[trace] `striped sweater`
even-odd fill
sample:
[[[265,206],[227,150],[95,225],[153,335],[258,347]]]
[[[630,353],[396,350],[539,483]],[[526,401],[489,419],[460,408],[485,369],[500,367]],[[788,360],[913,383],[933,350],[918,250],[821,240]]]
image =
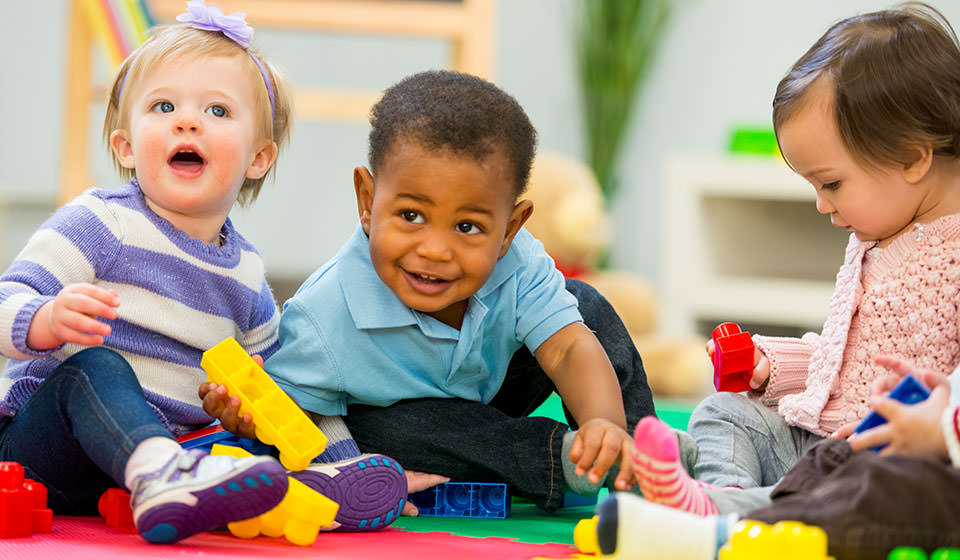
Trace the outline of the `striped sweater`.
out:
[[[206,377],[200,366],[201,352],[232,335],[247,351],[269,357],[277,348],[278,311],[264,273],[264,264],[257,250],[234,229],[229,219],[223,224],[223,246],[208,245],[187,235],[149,209],[135,180],[116,190],[91,189],[54,213],[36,232],[0,279],[0,352],[10,358],[0,380],[0,417],[13,415],[58,364],[85,347],[70,343],[40,353],[26,346],[26,334],[38,307],[53,299],[65,284],[87,282],[119,293],[118,319],[106,321],[113,329],[103,343],[125,357],[135,371],[150,404],[167,427],[176,434],[209,423],[212,419],[203,412],[196,390]]]

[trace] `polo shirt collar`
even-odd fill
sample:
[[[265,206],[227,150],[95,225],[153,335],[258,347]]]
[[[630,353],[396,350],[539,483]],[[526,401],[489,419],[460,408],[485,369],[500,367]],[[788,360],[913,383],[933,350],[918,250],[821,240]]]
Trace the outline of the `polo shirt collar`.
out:
[[[358,329],[390,328],[417,325],[435,337],[437,329],[425,327],[419,314],[404,304],[377,275],[370,258],[369,239],[359,225],[338,255],[338,280],[352,318]],[[495,290],[521,267],[522,258],[512,245],[506,254],[500,258],[491,276],[471,299],[470,308],[475,307],[476,302]],[[523,230],[517,234],[528,234]]]

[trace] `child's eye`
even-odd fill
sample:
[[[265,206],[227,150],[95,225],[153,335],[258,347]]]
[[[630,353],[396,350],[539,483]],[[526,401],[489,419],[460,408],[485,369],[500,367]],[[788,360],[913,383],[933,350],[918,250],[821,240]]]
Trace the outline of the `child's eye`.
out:
[[[206,112],[216,117],[225,117],[228,113],[226,108],[220,105],[214,105],[207,108]]]
[[[410,210],[404,210],[400,212],[400,216],[405,220],[411,223],[420,224],[424,223],[422,216],[418,212]]]
[[[836,190],[839,186],[840,182],[838,181],[834,181],[830,182],[824,183],[820,186],[821,190]]]
[[[456,228],[458,232],[466,234],[476,234],[482,231],[476,224],[468,222],[462,222],[457,224]]]
[[[155,112],[169,113],[174,111],[174,106],[171,102],[167,101],[159,101],[152,106],[151,110]]]

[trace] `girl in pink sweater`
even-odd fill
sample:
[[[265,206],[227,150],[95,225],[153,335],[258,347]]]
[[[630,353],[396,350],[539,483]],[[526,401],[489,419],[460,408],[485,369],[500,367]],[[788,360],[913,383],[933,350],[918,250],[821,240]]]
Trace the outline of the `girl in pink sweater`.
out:
[[[750,392],[738,394],[718,392],[697,405],[688,430],[694,441],[680,449],[672,431],[654,418],[643,418],[635,432],[635,471],[647,500],[702,514],[748,511],[769,501],[769,490],[811,445],[828,436],[847,436],[869,410],[870,384],[887,371],[872,359],[881,354],[895,355],[944,376],[960,363],[960,47],[951,26],[933,7],[908,5],[897,8],[853,17],[833,25],[780,81],[773,104],[773,122],[782,152],[789,165],[815,187],[817,211],[830,216],[832,224],[851,233],[822,332],[796,338],[753,337],[757,348]]]

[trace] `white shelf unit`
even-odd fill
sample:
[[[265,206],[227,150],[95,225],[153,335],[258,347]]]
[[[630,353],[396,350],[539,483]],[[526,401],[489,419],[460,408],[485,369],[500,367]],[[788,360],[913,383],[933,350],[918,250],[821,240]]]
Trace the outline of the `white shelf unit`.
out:
[[[814,187],[792,172],[780,158],[742,156],[736,157],[677,156],[669,157],[666,168],[665,212],[663,216],[662,309],[664,331],[676,334],[698,333],[709,336],[711,328],[721,321],[733,321],[762,334],[796,334],[808,330],[820,331],[827,313],[837,271],[842,263],[848,232],[830,226],[829,218],[816,212]]]

